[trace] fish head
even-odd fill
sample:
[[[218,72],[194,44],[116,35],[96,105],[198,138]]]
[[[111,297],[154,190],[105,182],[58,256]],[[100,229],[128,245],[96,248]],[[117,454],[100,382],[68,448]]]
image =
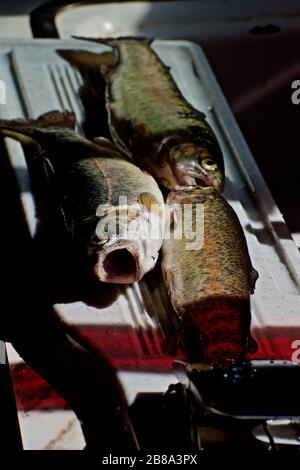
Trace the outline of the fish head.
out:
[[[154,267],[158,257],[158,253],[162,243],[162,222],[156,213],[150,213],[144,204],[137,203],[130,206],[122,206],[114,207],[107,213],[100,217],[95,232],[94,238],[99,247],[94,267],[94,272],[99,279],[103,282],[129,284],[139,280],[149,271]]]
[[[207,149],[198,146],[192,143],[185,143],[177,145],[170,150],[169,156],[176,175],[179,186],[210,186],[215,187],[218,191],[222,191],[224,187],[224,174],[223,169]]]

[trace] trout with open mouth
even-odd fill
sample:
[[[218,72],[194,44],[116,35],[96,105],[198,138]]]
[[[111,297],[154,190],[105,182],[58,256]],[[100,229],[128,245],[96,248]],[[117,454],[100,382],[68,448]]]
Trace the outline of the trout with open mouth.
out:
[[[100,281],[114,283],[132,283],[142,278],[144,274],[151,270],[156,263],[164,234],[165,217],[164,213],[165,207],[162,193],[152,176],[146,173],[127,160],[123,153],[109,141],[101,138],[93,142],[75,133],[73,129],[75,121],[74,114],[67,112],[52,111],[35,120],[0,120],[0,131],[2,135],[12,137],[23,143],[34,142],[38,147],[38,156],[47,160],[54,174],[61,207],[65,216],[66,224],[74,240],[82,246],[92,262],[93,270]]]
[[[195,185],[212,186],[222,192],[224,183],[224,167],[222,153],[216,137],[205,118],[204,114],[195,108],[184,98],[171,75],[168,67],[164,65],[151,46],[151,40],[135,38],[98,39],[78,38],[89,40],[110,46],[112,50],[97,54],[90,51],[61,49],[57,51],[60,56],[79,68],[98,68],[106,82],[106,100],[110,129],[114,142],[129,154],[138,165],[146,169],[163,185],[169,189],[173,189]]]
[[[170,192],[167,202],[173,213],[174,224],[169,237],[164,240],[162,252],[162,266],[165,283],[173,305],[181,320],[184,341],[189,361],[196,362],[225,364],[229,361],[244,360],[247,352],[254,353],[257,348],[255,340],[251,337],[250,330],[251,315],[250,310],[250,295],[253,291],[258,274],[252,266],[243,230],[235,212],[215,188],[191,188],[186,190]],[[180,226],[180,233],[175,234],[176,226]]]

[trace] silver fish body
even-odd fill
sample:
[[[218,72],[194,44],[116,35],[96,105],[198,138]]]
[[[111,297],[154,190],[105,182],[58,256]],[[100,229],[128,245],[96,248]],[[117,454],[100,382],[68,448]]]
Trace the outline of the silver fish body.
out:
[[[76,242],[82,246],[92,263],[95,274],[102,282],[121,283],[131,283],[138,280],[155,265],[162,242],[165,221],[163,196],[153,177],[143,171],[127,160],[121,152],[111,143],[100,139],[96,142],[92,142],[77,134],[71,128],[75,117],[70,113],[62,113],[55,111],[42,116],[36,120],[24,120],[0,121],[0,129],[3,135],[14,137],[23,142],[30,140],[37,143],[44,156],[49,160],[54,173],[61,206],[64,213],[68,228]]]

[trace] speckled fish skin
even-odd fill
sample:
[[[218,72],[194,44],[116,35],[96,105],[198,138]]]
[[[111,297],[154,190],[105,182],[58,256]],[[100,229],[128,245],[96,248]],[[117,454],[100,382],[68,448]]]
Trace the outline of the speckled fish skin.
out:
[[[107,105],[111,131],[114,141],[129,153],[138,164],[146,169],[167,188],[172,189],[183,186],[197,185],[200,181],[213,186],[222,191],[224,182],[224,167],[222,153],[214,133],[205,119],[205,115],[188,103],[179,90],[168,69],[162,62],[151,46],[149,40],[133,38],[89,39],[113,47],[112,57],[110,66],[106,52],[103,59],[104,66],[101,68],[101,55],[80,51],[59,50],[59,54],[71,63],[90,66],[94,62],[100,66],[107,83]]]
[[[162,267],[166,286],[169,292],[173,306],[181,318],[189,361],[224,364],[228,361],[238,361],[244,359],[247,351],[254,352],[255,343],[250,334],[250,294],[254,289],[257,273],[252,267],[243,231],[235,212],[222,196],[212,188],[199,188],[188,191],[174,192],[169,193],[167,202],[174,212],[175,219],[184,204],[193,204],[193,223],[196,228],[196,204],[200,204],[204,211],[204,221],[201,225],[204,231],[203,247],[198,250],[186,250],[186,243],[190,241],[186,239],[174,240],[171,234],[170,240],[164,240],[163,247]]]
[[[99,139],[96,144],[78,135],[72,130],[62,126],[69,124],[71,113],[51,112],[35,120],[0,121],[0,128],[3,133],[17,138],[20,134],[35,140],[49,159],[53,168],[62,207],[68,227],[74,239],[83,245],[89,257],[95,260],[94,271],[102,282],[131,283],[139,279],[155,265],[162,242],[164,217],[164,200],[157,184],[151,175],[147,174],[125,158],[115,146],[107,141]],[[147,238],[140,236],[126,238],[125,227],[130,235],[137,225],[148,229],[150,224],[154,225],[154,233],[158,235],[156,239]],[[120,197],[127,197],[122,208],[120,204]],[[111,229],[106,230],[110,222],[116,220]],[[157,205],[156,212],[151,210],[153,204]]]

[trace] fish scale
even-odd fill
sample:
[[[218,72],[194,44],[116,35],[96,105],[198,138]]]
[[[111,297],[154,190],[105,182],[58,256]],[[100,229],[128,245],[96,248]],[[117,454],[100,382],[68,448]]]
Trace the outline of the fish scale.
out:
[[[173,305],[181,320],[188,354],[190,360],[202,360],[209,363],[216,362],[223,363],[229,360],[241,360],[245,358],[249,340],[253,343],[250,333],[250,296],[257,273],[252,266],[243,232],[236,214],[223,197],[214,188],[196,188],[179,192],[174,191],[169,194],[167,201],[175,217],[175,225],[169,239],[164,240],[163,247],[162,267],[165,281]],[[184,234],[179,240],[174,237],[177,221],[186,204],[192,206],[192,221],[198,232],[203,231],[203,243],[193,250],[186,249],[190,240]],[[204,209],[204,222],[197,225],[196,205]]]
[[[122,61],[115,72],[111,73],[109,96],[114,104],[114,110],[120,119],[132,119],[134,123],[146,123],[149,130],[153,135],[176,132],[180,129],[187,129],[191,126],[198,126],[213,139],[213,135],[203,121],[204,114],[192,109],[191,105],[187,104],[173,81],[166,71],[167,69],[150,49],[148,44],[141,42],[136,42],[128,48],[128,44],[121,45],[120,50]]]
[[[212,129],[207,122],[203,113],[195,108],[184,98],[169,71],[152,48],[148,40],[128,38],[104,39],[89,39],[111,46],[113,51],[100,54],[79,50],[57,50],[58,54],[72,64],[80,68],[98,68],[106,81],[106,105],[108,112],[110,132],[115,143],[127,152],[137,164],[147,170],[163,185],[169,189],[174,189],[198,184],[211,185],[222,191],[224,184],[224,166],[221,148]]]
[[[139,279],[155,265],[162,242],[164,230],[164,199],[154,179],[125,158],[123,154],[109,141],[98,138],[97,142],[92,142],[77,134],[70,128],[74,126],[75,117],[73,113],[53,111],[41,116],[36,120],[0,120],[0,129],[3,134],[11,136],[23,142],[29,137],[39,144],[40,149],[50,162],[55,176],[53,190],[64,215],[64,220],[71,235],[81,252],[87,255],[86,260],[93,273],[103,282],[122,283],[131,283]],[[159,235],[157,238],[145,237],[150,228]],[[153,204],[157,204],[161,209],[155,214],[150,211]],[[136,226],[141,227],[141,232],[136,234]],[[39,159],[44,161],[40,151]]]

